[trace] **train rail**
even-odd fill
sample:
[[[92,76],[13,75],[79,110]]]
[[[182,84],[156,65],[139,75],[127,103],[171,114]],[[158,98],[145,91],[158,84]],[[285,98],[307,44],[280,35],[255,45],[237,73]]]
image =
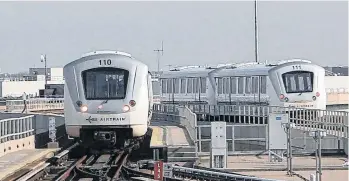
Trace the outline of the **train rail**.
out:
[[[92,153],[74,158],[74,156],[69,155],[73,149],[78,148],[79,144],[76,143],[45,162],[43,162],[34,167],[31,171],[17,179],[13,180],[22,181],[51,180],[59,181],[70,180],[76,180],[95,181],[93,180],[104,181],[129,180],[135,180],[135,176],[139,180],[153,179],[154,175],[149,173],[149,169],[152,170],[151,162],[147,162],[146,166],[145,166],[148,171],[142,171],[143,167],[139,167],[140,160],[137,160],[137,168],[134,168],[135,164],[129,158],[131,155],[134,145],[121,150],[114,150],[111,152]],[[225,171],[195,166],[194,168],[182,167],[172,164],[172,178],[164,176],[164,180],[170,181],[189,180],[210,180],[214,181],[223,180],[260,181],[274,181],[276,180],[260,178]]]
[[[64,150],[63,150],[55,156],[46,161],[42,162],[36,166],[29,172],[24,175],[14,180],[21,181],[51,180],[59,181],[70,180],[92,180],[107,181],[126,180],[130,178],[128,174],[126,177],[123,173],[130,173],[131,176],[136,175],[142,175],[140,171],[125,172],[126,165],[129,157],[132,152],[134,145],[132,145],[124,149],[120,150],[114,150],[108,153],[96,153],[84,155],[80,157],[76,158],[69,158],[69,154],[71,153],[73,149],[78,148],[79,144],[77,142],[71,146]],[[153,175],[149,174],[145,174],[146,178],[153,178]]]

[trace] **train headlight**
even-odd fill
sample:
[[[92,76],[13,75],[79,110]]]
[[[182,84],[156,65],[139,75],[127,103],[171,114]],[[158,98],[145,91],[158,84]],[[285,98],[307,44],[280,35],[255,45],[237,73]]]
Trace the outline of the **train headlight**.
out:
[[[279,97],[280,99],[284,99],[285,97],[282,93]]]
[[[81,112],[86,112],[88,109],[89,108],[85,105],[82,105],[80,108]]]
[[[124,105],[123,108],[123,112],[128,112],[130,110],[130,106],[126,105]]]
[[[314,96],[311,98],[315,101],[316,100],[316,96]]]
[[[283,99],[286,101],[287,103],[289,100],[287,97]]]
[[[136,105],[136,101],[132,100],[130,100],[129,103],[130,106],[133,107]]]

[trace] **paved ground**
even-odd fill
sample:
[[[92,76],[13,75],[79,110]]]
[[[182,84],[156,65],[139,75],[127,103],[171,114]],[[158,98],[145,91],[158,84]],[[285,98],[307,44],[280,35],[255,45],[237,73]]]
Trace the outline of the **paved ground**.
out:
[[[185,128],[183,128],[175,126],[167,126],[167,130],[168,134],[167,135],[168,145],[171,146],[190,146],[188,140],[188,138],[185,133]]]
[[[273,179],[281,180],[286,181],[303,181],[303,179],[297,176],[287,176],[285,171],[269,171],[265,172],[259,171],[261,172],[237,172],[239,173],[247,175],[251,175],[262,178]],[[348,176],[349,172],[348,170],[324,170],[322,176],[322,181],[344,181],[348,180]],[[311,174],[315,174],[315,171],[297,171],[296,173],[309,180]]]
[[[296,176],[291,177],[287,176],[285,171],[287,167],[286,162],[276,162],[272,163],[268,161],[268,156],[229,156],[227,160],[227,169],[230,171],[253,176],[271,179],[277,179],[291,181],[301,181],[302,179]],[[342,166],[345,162],[346,157],[322,157],[323,181],[331,180],[336,181],[343,181],[348,179],[349,170]],[[293,157],[293,167],[295,172],[305,178],[309,179],[311,174],[315,174],[315,170],[316,162],[315,157],[308,156],[306,157]],[[209,167],[209,157],[201,157],[200,166],[204,166]]]
[[[7,154],[1,157],[0,158],[0,180],[2,180],[7,177],[22,169],[28,165],[49,157],[53,156],[53,154],[56,149],[28,149],[26,150],[22,150],[10,153]]]

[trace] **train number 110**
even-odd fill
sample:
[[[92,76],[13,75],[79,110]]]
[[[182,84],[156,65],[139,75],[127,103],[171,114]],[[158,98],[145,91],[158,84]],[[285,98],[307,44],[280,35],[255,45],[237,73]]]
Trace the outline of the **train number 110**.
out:
[[[108,60],[105,59],[103,60],[99,60],[99,64],[102,65],[111,65],[111,59],[106,59]]]

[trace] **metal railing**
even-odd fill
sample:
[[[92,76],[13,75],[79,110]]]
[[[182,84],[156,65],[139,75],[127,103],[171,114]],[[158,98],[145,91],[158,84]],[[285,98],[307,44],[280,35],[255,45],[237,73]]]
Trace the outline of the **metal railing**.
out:
[[[4,119],[0,120],[0,139],[1,143],[3,143],[7,141],[21,139],[30,136],[34,134],[33,121],[34,115],[29,115],[31,116],[27,116],[18,118],[14,118]]]
[[[219,105],[215,106],[205,105],[187,105],[194,113],[198,114],[198,117],[203,121],[222,121],[234,123],[247,124],[268,124],[268,117],[270,113],[287,113],[289,117],[291,122],[295,123],[296,128],[304,130],[309,131],[316,129],[322,129],[326,130],[328,134],[340,137],[344,137],[348,138],[349,134],[348,127],[348,123],[349,113],[342,111],[334,111],[311,109],[294,108],[286,107],[267,106],[249,105]]]
[[[190,144],[195,146],[196,153],[198,153],[197,150],[198,146],[197,145],[197,115],[194,113],[186,106],[165,105],[161,104],[154,104],[153,109],[153,119],[160,119],[164,121],[170,121],[175,123],[185,128],[187,131],[192,142],[193,143]]]
[[[43,81],[45,80],[45,76],[44,75],[40,76],[35,75],[32,75],[28,76],[16,76],[2,77],[1,76],[0,81],[4,81],[6,82],[13,81]],[[47,81],[61,81],[65,80],[63,76],[47,76]]]
[[[227,137],[226,138],[228,155],[239,154],[248,154],[252,153],[254,154],[259,153],[265,150],[267,150],[268,146],[267,142],[268,142],[267,132],[268,132],[268,125],[253,125],[255,124],[246,125],[236,124],[232,125],[228,124],[226,128]],[[198,125],[198,133],[197,137],[198,143],[198,149],[199,155],[210,155],[211,145],[211,125]]]
[[[197,135],[193,139],[197,146],[197,155],[208,155],[210,151],[211,136],[210,121],[223,121],[228,122],[227,127],[227,147],[229,155],[238,154],[256,154],[268,149],[268,121],[270,113],[275,113],[288,114],[290,120],[295,125],[292,137],[294,141],[294,147],[298,149],[300,153],[313,152],[313,140],[309,136],[307,132],[318,129],[326,130],[328,136],[324,140],[324,146],[328,149],[341,149],[343,143],[339,143],[340,137],[348,138],[348,112],[338,111],[315,110],[296,108],[287,108],[271,106],[241,105],[224,105],[220,106],[198,105],[186,105],[191,108],[191,113],[196,113],[197,116],[192,116],[179,111],[181,106],[178,105],[154,104],[154,117],[166,121],[173,121],[185,126],[191,136],[195,133]],[[196,131],[193,130],[195,124]],[[196,117],[196,122],[193,118]]]
[[[38,111],[51,110],[55,110],[64,109],[64,99],[62,98],[32,98],[34,99],[30,99],[26,100],[26,110],[29,111]],[[24,101],[22,100],[6,100],[6,110],[9,112],[14,112],[23,111],[25,107]]]

